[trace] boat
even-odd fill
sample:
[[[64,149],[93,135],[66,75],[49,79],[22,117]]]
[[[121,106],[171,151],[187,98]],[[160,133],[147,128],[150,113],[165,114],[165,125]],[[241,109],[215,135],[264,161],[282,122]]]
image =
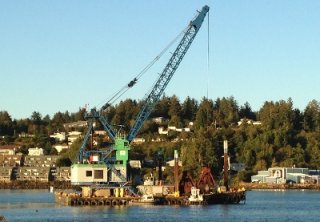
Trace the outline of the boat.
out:
[[[143,195],[142,195],[140,199],[136,199],[131,201],[131,204],[136,205],[154,205],[155,202],[154,197],[152,194],[145,194]]]
[[[204,199],[203,200],[203,196],[204,195],[200,194],[200,189],[195,188],[197,187],[192,187],[191,190],[191,194],[189,198],[188,199],[191,204],[196,203],[202,203]]]
[[[205,204],[234,204],[245,203],[246,199],[245,189],[231,190],[227,191],[219,192],[219,188],[218,191],[214,193],[203,194],[203,199]]]

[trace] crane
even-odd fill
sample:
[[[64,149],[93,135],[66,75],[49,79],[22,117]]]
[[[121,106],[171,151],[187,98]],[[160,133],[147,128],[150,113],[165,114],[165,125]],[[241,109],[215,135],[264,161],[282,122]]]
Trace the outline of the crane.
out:
[[[88,123],[88,128],[79,150],[79,163],[81,164],[85,160],[90,159],[90,157],[95,156],[90,162],[97,162],[106,164],[108,171],[111,170],[108,177],[101,176],[102,166],[97,165],[95,171],[99,172],[97,178],[92,178],[92,174],[81,176],[80,168],[84,166],[72,165],[71,174],[76,176],[71,178],[71,182],[74,184],[85,184],[93,182],[100,182],[104,181],[111,182],[115,182],[123,186],[127,183],[126,176],[126,167],[128,159],[128,152],[130,149],[130,144],[136,136],[141,128],[145,120],[147,119],[160,98],[189,48],[198,32],[209,9],[209,8],[206,4],[197,15],[189,24],[182,38],[159,77],[153,86],[151,91],[144,100],[144,104],[135,121],[133,126],[126,137],[116,133],[113,128],[107,120],[102,114],[105,109],[109,104],[104,105],[100,110],[93,109],[84,116]],[[87,150],[86,147],[90,137],[92,135],[95,121],[100,122],[104,129],[108,134],[110,139],[114,142],[114,146],[107,150]],[[137,79],[135,77],[128,85],[128,87],[132,87],[136,83]],[[116,151],[116,158],[109,158],[109,155],[114,151]],[[84,179],[86,176],[90,178],[89,180]]]

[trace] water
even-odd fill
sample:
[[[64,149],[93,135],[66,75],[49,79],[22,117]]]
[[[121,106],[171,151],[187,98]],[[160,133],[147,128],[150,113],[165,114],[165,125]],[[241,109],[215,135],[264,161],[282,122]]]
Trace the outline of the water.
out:
[[[55,204],[53,194],[45,190],[0,190],[0,215],[4,215],[9,222],[16,221],[96,221],[150,221],[154,222],[161,221],[238,221],[301,221],[320,221],[320,191],[314,191],[249,191],[247,193],[247,200],[245,204],[233,205],[188,206],[122,206],[110,207],[104,206],[90,207],[86,206],[76,207],[63,206]]]

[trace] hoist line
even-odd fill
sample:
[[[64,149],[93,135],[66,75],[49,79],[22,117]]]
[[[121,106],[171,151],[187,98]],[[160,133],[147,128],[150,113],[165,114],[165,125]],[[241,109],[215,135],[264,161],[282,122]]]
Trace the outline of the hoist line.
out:
[[[210,67],[210,28],[209,30],[210,24],[209,20],[210,16],[209,12],[208,10],[208,15],[207,19],[208,23],[207,24],[207,81],[206,85],[207,89],[206,90],[206,95],[207,101],[209,104],[209,83]],[[209,126],[209,106],[207,106],[207,130]]]
[[[210,20],[209,22],[210,15],[208,11],[208,21],[207,25],[208,23],[207,30],[207,97],[208,99],[209,89],[209,83],[210,67]]]

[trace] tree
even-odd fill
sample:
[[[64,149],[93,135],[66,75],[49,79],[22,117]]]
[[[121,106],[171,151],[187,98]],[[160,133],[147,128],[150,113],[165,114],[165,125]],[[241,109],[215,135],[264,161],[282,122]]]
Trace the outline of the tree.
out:
[[[71,121],[82,121],[86,120],[84,118],[86,112],[86,108],[79,108],[78,112],[71,115],[71,118],[70,116]]]
[[[320,105],[318,101],[314,100],[312,100],[307,106],[304,111],[304,115],[303,124],[305,130],[310,131],[319,131],[320,127]]]
[[[136,101],[135,100],[127,99],[128,100],[121,101],[117,107],[116,108],[115,117],[114,115],[113,123],[119,125],[121,125],[130,126],[130,122],[136,117],[138,113],[138,108],[137,110],[138,105]]]
[[[212,100],[208,100],[207,98],[203,98],[199,106],[198,110],[196,114],[195,123],[194,122],[195,129],[205,128],[209,126],[213,123],[213,104]]]
[[[32,134],[39,134],[41,133],[42,117],[40,113],[35,111],[34,111],[31,116],[30,118],[31,120],[32,125],[29,125],[29,127],[28,132]]]
[[[34,111],[31,116],[31,121],[34,123],[32,124],[39,125],[42,123],[42,118],[40,113],[35,111]]]
[[[224,97],[221,99],[218,98],[215,102],[214,107],[214,117],[217,122],[219,126],[223,127],[227,127],[237,122],[239,118],[238,111],[238,107],[237,103],[234,99],[233,97],[226,98]]]
[[[168,113],[169,115],[169,117],[178,116],[180,117],[181,115],[181,106],[178,98],[174,95],[170,98],[170,100]]]
[[[188,140],[182,145],[181,152],[181,158],[183,165],[183,170],[192,172],[193,175],[197,175],[202,166],[207,166],[211,168],[212,172],[218,173],[221,170],[220,159],[221,154],[222,156],[223,150],[220,142],[222,139],[221,135],[212,127],[208,127],[208,129],[202,128],[197,131],[192,137],[192,138]]]
[[[16,134],[23,133],[27,133],[28,131],[28,127],[30,120],[28,119],[19,119],[21,120],[16,120],[15,124],[15,128]]]
[[[184,120],[190,121],[194,121],[195,119],[198,107],[198,104],[196,100],[194,99],[192,99],[188,96],[185,100],[182,105],[181,112],[181,118]]]
[[[172,115],[170,122],[169,120],[169,125],[174,126],[178,128],[182,128],[183,126],[182,121],[180,117],[181,116],[175,115],[173,117]]]
[[[310,133],[306,134],[307,144],[306,148],[305,149],[306,161],[311,168],[315,169],[319,169],[320,167],[320,137],[318,133],[312,132],[314,133]]]
[[[62,156],[58,158],[56,163],[57,167],[69,167],[73,164],[72,163],[69,157]]]
[[[243,159],[245,164],[248,168],[252,168],[256,163],[256,154],[254,150],[250,149],[249,149],[245,151],[244,155],[244,159]]]
[[[14,132],[13,129],[13,123],[11,118],[8,112],[6,111],[0,111],[0,135],[3,135],[12,136]]]
[[[254,168],[254,171],[257,171],[255,172],[263,170],[267,170],[267,165],[265,160],[263,159],[259,159],[261,160],[258,160]]]
[[[260,109],[259,114],[259,119],[262,121],[263,125],[267,130],[283,128],[287,130],[292,129],[295,124],[296,120],[297,121],[295,113],[293,109],[293,105],[291,99],[289,98],[287,102],[283,100],[281,100],[278,102],[265,102],[262,108]]]
[[[17,151],[17,153],[21,153],[25,155],[28,155],[28,148],[24,145],[22,145]]]
[[[65,114],[61,112],[56,112],[58,113],[55,113],[50,123],[51,131],[54,132],[61,132],[65,130],[63,124],[64,124],[68,121],[66,119],[70,118],[69,117],[65,115]]]
[[[70,147],[62,156],[66,158],[69,158],[70,159],[72,163],[77,163],[79,155],[79,150],[82,143],[82,139],[80,138],[76,140],[75,140]]]
[[[247,101],[243,106],[240,107],[239,112],[239,118],[244,118],[249,119],[256,120],[256,115],[252,110],[250,105]]]
[[[52,154],[52,149],[53,149],[52,145],[49,141],[47,142],[46,143],[43,149],[44,149],[44,155],[48,155]]]
[[[163,117],[168,119],[169,117],[168,113],[169,113],[170,102],[170,98],[163,95],[163,96],[160,100],[155,106],[155,107],[152,112],[150,116],[151,117]]]

